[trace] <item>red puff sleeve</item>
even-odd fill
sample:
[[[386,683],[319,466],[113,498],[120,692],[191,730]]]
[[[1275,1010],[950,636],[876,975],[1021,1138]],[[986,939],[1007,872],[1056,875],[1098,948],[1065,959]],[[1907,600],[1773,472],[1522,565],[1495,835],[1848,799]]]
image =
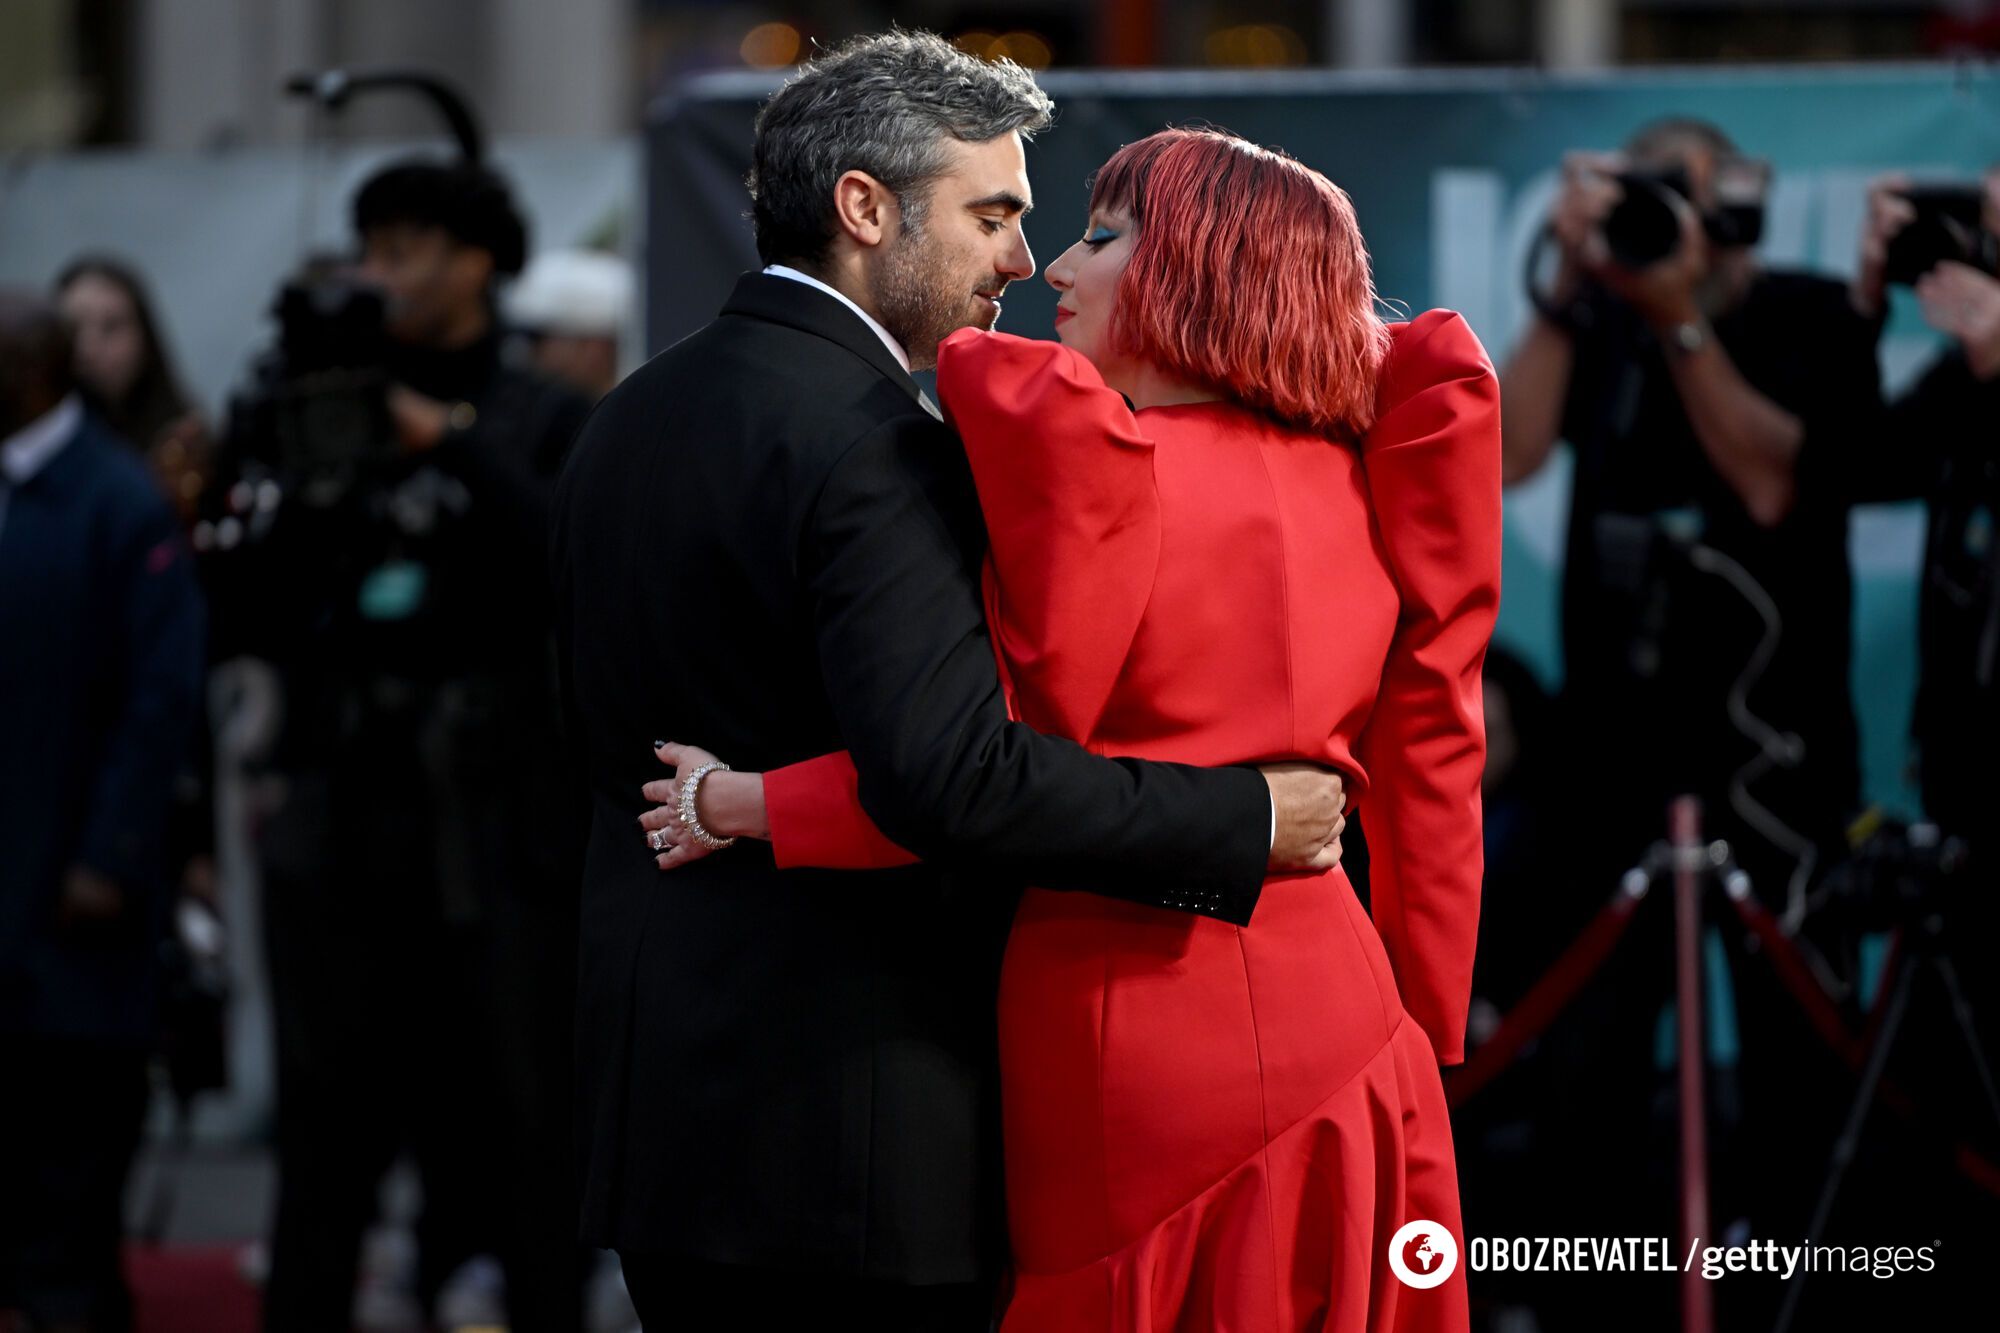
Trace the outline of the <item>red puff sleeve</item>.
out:
[[[1002,675],[1021,716],[1039,730],[1087,744],[1127,658],[1153,586],[1162,539],[1151,442],[1140,433],[1133,411],[1086,357],[1058,343],[966,329],[949,336],[940,347],[937,380],[947,417],[961,437],[972,469],[990,541],[985,577],[987,612]]]
[[[1362,445],[1369,495],[1402,607],[1374,710],[1357,752],[1374,792],[1360,812],[1370,851],[1371,911],[1394,969],[1406,1009],[1425,1031],[1444,1065],[1463,1061],[1483,864],[1480,784],[1485,758],[1481,672],[1498,607],[1501,559],[1499,384],[1484,349],[1461,316],[1437,309],[1399,327],[1378,393],[1379,418]]]
[[[987,615],[1009,700],[1030,699],[1029,721],[1045,732],[1085,741],[1094,727],[1128,652],[1152,587],[1161,539],[1150,443],[1140,434],[1132,411],[1085,357],[1056,343],[966,329],[941,345],[938,370],[940,396],[970,460],[990,540],[984,582]],[[776,864],[786,867],[876,868],[907,864],[917,858],[883,836],[860,807],[852,759],[842,751],[766,773],[765,799]]]

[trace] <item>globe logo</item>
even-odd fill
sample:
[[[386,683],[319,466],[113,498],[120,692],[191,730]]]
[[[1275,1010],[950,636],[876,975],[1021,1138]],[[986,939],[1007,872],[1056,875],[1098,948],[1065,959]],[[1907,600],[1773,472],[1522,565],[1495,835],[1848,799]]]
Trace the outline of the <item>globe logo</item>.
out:
[[[1405,1223],[1391,1238],[1388,1248],[1388,1259],[1392,1270],[1400,1281],[1413,1288],[1426,1289],[1440,1285],[1450,1278],[1459,1261],[1459,1247],[1451,1232],[1441,1224],[1426,1218]]]

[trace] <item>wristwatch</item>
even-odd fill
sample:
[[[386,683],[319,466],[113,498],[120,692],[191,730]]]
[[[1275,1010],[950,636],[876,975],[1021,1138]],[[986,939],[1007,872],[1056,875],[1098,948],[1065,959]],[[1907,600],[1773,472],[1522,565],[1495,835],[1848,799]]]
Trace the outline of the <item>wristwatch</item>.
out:
[[[1702,350],[1708,343],[1712,336],[1705,322],[1698,319],[1676,324],[1659,331],[1659,337],[1663,346],[1669,354],[1679,357],[1690,356]]]

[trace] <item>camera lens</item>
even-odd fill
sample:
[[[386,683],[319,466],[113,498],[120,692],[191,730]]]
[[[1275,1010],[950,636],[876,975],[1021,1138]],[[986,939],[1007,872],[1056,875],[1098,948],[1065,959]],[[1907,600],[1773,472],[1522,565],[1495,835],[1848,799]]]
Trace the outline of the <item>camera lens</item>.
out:
[[[1669,186],[1644,176],[1626,175],[1619,178],[1625,194],[1605,218],[1601,228],[1613,260],[1627,269],[1644,268],[1671,255],[1679,245],[1681,226]]]

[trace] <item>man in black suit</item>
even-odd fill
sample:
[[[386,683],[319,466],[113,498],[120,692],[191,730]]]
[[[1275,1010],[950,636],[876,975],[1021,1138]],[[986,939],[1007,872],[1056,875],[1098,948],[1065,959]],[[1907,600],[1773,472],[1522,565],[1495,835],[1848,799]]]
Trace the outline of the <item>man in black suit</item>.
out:
[[[826,54],[776,94],[760,116],[751,184],[763,273],[744,276],[717,320],[638,371],[604,401],[582,434],[558,490],[555,544],[559,648],[586,750],[594,815],[584,888],[578,1039],[586,1240],[617,1248],[647,1327],[785,1327],[845,1318],[872,1329],[985,1329],[1002,1258],[993,1011],[998,965],[1018,882],[1078,888],[1247,921],[1267,869],[1330,864],[1340,794],[1331,774],[1198,769],[1102,758],[1007,721],[976,582],[984,535],[962,450],[910,376],[955,328],[994,323],[1001,289],[1034,270],[1018,223],[1031,204],[1021,140],[1048,123],[1050,102],[1019,67],[982,63],[925,34],[891,32]],[[746,845],[662,879],[636,825],[656,737],[687,738],[761,770],[841,748],[851,749],[869,814],[926,864],[868,874],[774,870],[768,845]]]

